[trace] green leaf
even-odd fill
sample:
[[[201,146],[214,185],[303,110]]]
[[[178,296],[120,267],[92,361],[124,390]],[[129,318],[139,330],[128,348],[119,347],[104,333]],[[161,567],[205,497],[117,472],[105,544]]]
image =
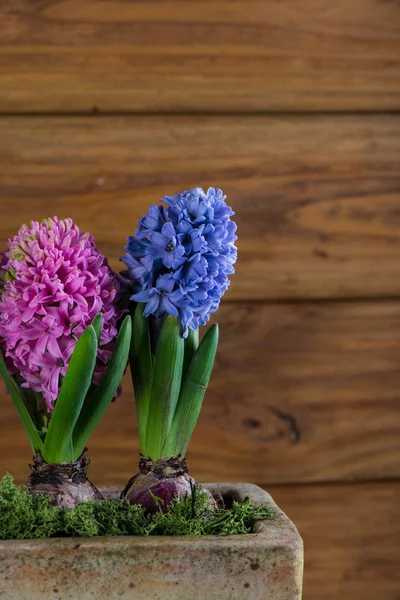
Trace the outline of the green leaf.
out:
[[[41,399],[41,394],[29,388],[23,388],[18,381],[16,374],[11,376],[19,395],[23,402],[37,430],[38,430],[37,424],[35,419],[40,409],[40,405],[38,405],[37,398],[38,394]]]
[[[91,435],[104,414],[114,395],[120,383],[127,364],[131,338],[131,319],[128,314],[123,322],[118,335],[115,349],[111,358],[108,364],[107,369],[100,383],[87,400],[83,407],[73,433],[73,441],[74,451],[77,456],[81,455]]]
[[[154,461],[163,456],[162,452],[166,441],[175,411],[180,391],[184,352],[184,341],[181,335],[181,326],[179,320],[169,316],[162,327],[157,346],[147,425],[146,432],[146,444],[148,456]]]
[[[133,318],[132,339],[130,353],[130,365],[132,380],[134,388],[138,425],[140,444],[143,455],[147,456],[146,432],[153,376],[153,356],[151,352],[149,325],[148,319],[142,315],[146,305],[139,302],[134,310]]]
[[[36,392],[29,388],[22,388],[17,380],[16,376],[12,376],[12,378],[18,391],[20,397],[23,401],[26,408],[37,431],[40,437],[43,441],[47,432],[47,427],[49,419],[49,414],[47,411],[46,404],[44,403],[45,408],[41,408],[42,402],[42,392]]]
[[[72,462],[79,457],[73,449],[73,431],[80,413],[88,390],[90,386],[95,365],[98,347],[96,333],[92,325],[89,325],[79,338],[70,360],[69,366],[53,411],[45,441],[43,453],[43,458],[49,463]]]
[[[182,385],[178,403],[166,444],[163,449],[163,456],[175,456],[179,454],[184,455],[191,437],[199,415],[204,397],[212,372],[218,344],[218,325],[214,324],[208,329],[195,354]]]
[[[194,355],[198,347],[199,343],[199,327],[195,330],[189,329],[188,331],[188,335],[186,339],[184,339],[184,359],[182,377],[183,381],[185,377]]]
[[[100,338],[102,330],[103,318],[103,317],[102,313],[98,313],[94,318],[91,324],[94,329],[96,333],[97,341],[97,345],[101,344],[100,343]]]
[[[25,429],[33,451],[38,450],[42,452],[43,448],[43,443],[24,403],[22,398],[19,393],[19,386],[9,374],[6,367],[1,351],[0,353],[0,370],[15,406]]]

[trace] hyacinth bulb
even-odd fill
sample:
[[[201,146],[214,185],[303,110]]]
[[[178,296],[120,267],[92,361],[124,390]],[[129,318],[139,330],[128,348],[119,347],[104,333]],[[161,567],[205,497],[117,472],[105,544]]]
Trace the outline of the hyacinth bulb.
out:
[[[193,488],[196,487],[209,496],[210,504],[211,508],[217,508],[217,503],[209,491],[201,487],[200,484],[188,475],[188,466],[186,460],[178,457],[162,458],[154,462],[147,458],[141,456],[139,464],[139,473],[130,480],[121,495],[122,498],[127,500],[131,504],[140,504],[150,512],[154,513],[160,510],[165,513],[168,509],[170,503],[178,499],[182,499],[185,494],[192,495]]]
[[[100,381],[106,365],[112,354],[117,331],[116,326],[119,313],[116,304],[119,288],[118,280],[109,268],[107,260],[96,248],[92,235],[81,232],[71,219],[60,220],[56,217],[22,226],[16,236],[9,241],[0,265],[0,344],[10,372],[18,374],[23,388],[28,388],[42,394],[42,406],[51,414],[72,354],[80,335],[98,313],[103,313],[103,325],[99,342],[98,359],[93,378],[95,384]]]
[[[40,454],[34,454],[34,461],[31,467],[31,473],[29,479],[28,488],[31,494],[43,494],[48,496],[51,500],[51,504],[58,507],[72,508],[78,503],[90,500],[95,501],[103,500],[103,497],[94,485],[87,479],[87,470],[90,460],[88,456],[81,456],[78,460],[71,463],[51,464],[47,464],[43,459]]]

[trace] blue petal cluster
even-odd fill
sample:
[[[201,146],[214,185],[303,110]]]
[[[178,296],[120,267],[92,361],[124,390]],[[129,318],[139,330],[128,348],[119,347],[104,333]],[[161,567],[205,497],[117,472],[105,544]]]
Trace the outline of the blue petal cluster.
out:
[[[167,314],[180,319],[183,327],[183,336],[187,336],[188,328],[195,329],[208,321],[211,313],[217,310],[222,296],[229,286],[228,275],[234,273],[234,265],[237,257],[236,238],[236,223],[230,219],[234,213],[225,201],[226,197],[220,189],[209,188],[206,193],[199,187],[173,196],[167,196],[161,200],[166,206],[154,204],[139,222],[135,236],[128,237],[125,256],[121,258],[128,270],[120,274],[128,277],[133,283],[135,292],[130,298],[135,301],[146,303],[145,316],[153,315],[157,317]]]

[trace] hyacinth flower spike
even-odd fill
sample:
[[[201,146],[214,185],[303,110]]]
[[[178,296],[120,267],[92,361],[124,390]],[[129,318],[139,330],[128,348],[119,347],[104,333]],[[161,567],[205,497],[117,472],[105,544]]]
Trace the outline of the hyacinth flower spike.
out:
[[[55,505],[69,507],[80,501],[102,499],[101,495],[86,477],[89,458],[83,454],[89,438],[117,391],[127,362],[131,336],[130,316],[126,316],[118,330],[122,313],[118,306],[120,291],[118,280],[110,269],[104,256],[99,253],[90,234],[81,232],[71,219],[60,220],[55,217],[21,227],[17,236],[10,240],[0,264],[0,371],[23,424],[34,454],[34,460],[28,486],[31,492],[47,494]]]
[[[151,511],[167,510],[170,502],[186,493],[191,494],[194,486],[200,485],[188,475],[186,451],[199,414],[212,371],[218,344],[218,324],[211,325],[199,344],[199,327],[207,323],[211,314],[217,310],[222,296],[229,286],[228,276],[233,273],[237,254],[236,241],[236,224],[230,219],[234,212],[226,203],[222,190],[210,188],[205,193],[200,187],[195,189],[162,200],[164,205],[152,205],[147,215],[140,220],[135,235],[128,238],[125,255],[122,259],[128,269],[120,274],[131,283],[130,295],[133,330],[130,354],[130,364],[135,394],[141,453],[139,472],[128,483],[122,495],[133,504],[141,504]]]

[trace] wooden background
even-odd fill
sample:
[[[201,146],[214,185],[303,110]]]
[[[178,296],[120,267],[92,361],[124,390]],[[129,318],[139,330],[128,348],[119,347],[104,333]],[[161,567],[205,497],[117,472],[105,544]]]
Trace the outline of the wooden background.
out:
[[[223,187],[236,212],[240,235],[237,274],[217,316],[221,329],[221,343],[212,383],[190,449],[191,473],[201,480],[249,480],[266,487],[298,526],[306,547],[305,600],[400,600],[400,115],[400,4],[395,0],[259,0],[141,0],[0,0],[0,246],[24,221],[55,215],[74,218],[81,228],[94,233],[99,249],[111,257],[112,266],[118,270],[125,239],[152,201],[197,185]],[[126,377],[124,395],[110,409],[91,441],[91,477],[96,484],[123,484],[135,472],[138,448],[131,385]],[[10,400],[3,394],[1,401],[0,471],[10,470],[19,482],[26,481],[30,450]]]

